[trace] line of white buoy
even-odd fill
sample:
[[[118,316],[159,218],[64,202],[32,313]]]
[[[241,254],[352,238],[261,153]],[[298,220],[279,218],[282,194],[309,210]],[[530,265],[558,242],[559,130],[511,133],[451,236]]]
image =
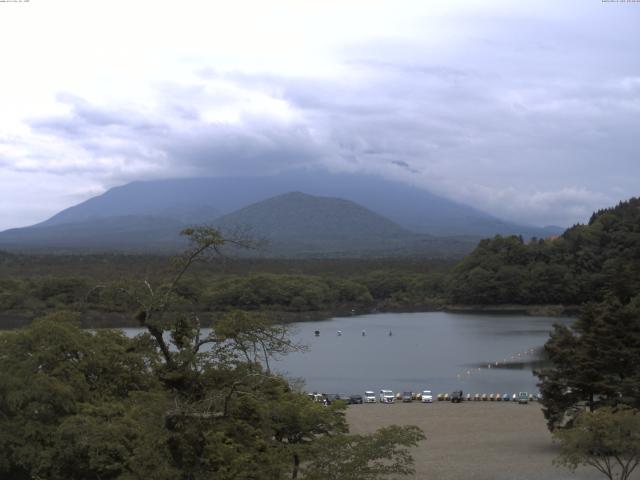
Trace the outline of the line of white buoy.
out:
[[[461,380],[470,379],[473,374],[501,366],[510,363],[506,357],[502,361],[498,360],[492,362],[486,363],[488,364],[473,369],[469,369],[464,372],[456,374],[456,379]],[[530,348],[522,352],[518,352],[513,354],[509,358],[514,361],[521,359],[523,359],[528,355],[534,354],[535,350],[534,348]]]

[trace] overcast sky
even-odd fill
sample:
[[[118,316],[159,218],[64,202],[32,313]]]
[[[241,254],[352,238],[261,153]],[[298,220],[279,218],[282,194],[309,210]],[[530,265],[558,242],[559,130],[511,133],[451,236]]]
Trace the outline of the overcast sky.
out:
[[[26,0],[0,3],[0,229],[32,224],[111,187],[134,180],[194,176],[273,174],[291,167],[373,173],[403,180],[519,223],[568,225],[588,219],[590,212],[640,193],[640,3],[593,0],[433,1],[320,0],[316,1],[111,1]]]

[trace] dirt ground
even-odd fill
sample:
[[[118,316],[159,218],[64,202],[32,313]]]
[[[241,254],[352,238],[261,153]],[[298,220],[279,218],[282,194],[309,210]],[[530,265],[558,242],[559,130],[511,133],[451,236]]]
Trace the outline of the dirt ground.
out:
[[[539,404],[520,405],[509,402],[464,402],[460,404],[452,404],[448,402],[435,402],[431,404],[412,403],[391,405],[377,404],[353,405],[348,408],[347,417],[352,433],[367,433],[391,424],[406,425],[416,425],[424,430],[427,438],[412,452],[415,460],[416,479],[453,480],[600,480],[606,478],[594,469],[580,469],[574,473],[566,469],[552,465],[552,461],[557,452],[549,433]],[[640,478],[637,471],[634,479]]]

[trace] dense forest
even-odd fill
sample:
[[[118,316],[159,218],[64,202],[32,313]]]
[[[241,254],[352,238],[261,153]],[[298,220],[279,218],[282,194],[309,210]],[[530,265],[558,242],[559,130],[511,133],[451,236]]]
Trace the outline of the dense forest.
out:
[[[526,305],[531,304],[581,304],[587,301],[601,300],[611,293],[624,302],[640,290],[640,198],[634,198],[615,207],[601,210],[593,214],[587,225],[576,225],[556,238],[533,240],[526,242],[520,237],[497,237],[482,241],[477,248],[453,269],[448,279],[447,295],[451,302],[465,304],[492,305],[510,303]]]
[[[239,309],[269,312],[285,321],[300,318],[320,318],[327,315],[378,310],[428,309],[441,307],[445,293],[446,273],[454,263],[447,260],[332,260],[328,259],[299,260],[213,259],[193,267],[176,292],[188,306],[206,314]],[[36,256],[4,254],[0,258],[0,311],[4,312],[1,326],[10,327],[27,323],[32,318],[61,309],[82,312],[84,325],[105,326],[130,324],[135,321],[128,313],[132,309],[131,299],[121,293],[133,280],[141,278],[157,279],[166,277],[171,268],[167,257],[124,255],[53,256]]]

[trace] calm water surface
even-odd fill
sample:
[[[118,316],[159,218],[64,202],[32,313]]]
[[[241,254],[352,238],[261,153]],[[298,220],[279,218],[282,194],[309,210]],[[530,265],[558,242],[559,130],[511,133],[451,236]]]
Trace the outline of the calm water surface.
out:
[[[554,323],[567,322],[571,320],[546,317],[478,314],[453,314],[441,312],[375,314],[332,319],[321,322],[298,323],[293,325],[295,338],[309,347],[309,352],[292,354],[279,360],[275,368],[290,378],[303,378],[309,391],[345,393],[361,393],[367,390],[419,391],[430,388],[435,393],[461,389],[466,393],[536,391],[537,378],[532,375],[532,368],[539,366],[542,347],[548,337]],[[314,334],[315,330],[321,331],[317,338]]]
[[[366,390],[420,391],[429,388],[435,393],[461,389],[466,393],[537,392],[537,377],[533,376],[532,369],[540,365],[542,347],[548,337],[554,323],[569,323],[571,319],[513,315],[469,314],[456,314],[440,312],[421,313],[391,313],[335,318],[324,321],[291,324],[293,337],[299,342],[309,347],[308,351],[289,355],[278,360],[271,367],[291,379],[304,378],[307,390],[328,393],[362,393]],[[124,329],[129,336],[139,333],[141,329]],[[315,330],[321,331],[319,336],[314,335]]]

